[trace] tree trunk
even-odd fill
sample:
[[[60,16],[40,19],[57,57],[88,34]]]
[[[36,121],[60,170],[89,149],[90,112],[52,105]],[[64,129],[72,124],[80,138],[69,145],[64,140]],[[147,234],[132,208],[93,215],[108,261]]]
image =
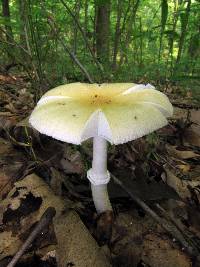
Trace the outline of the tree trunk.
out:
[[[112,69],[115,70],[116,68],[117,63],[116,65],[116,63],[118,51],[119,43],[121,34],[120,25],[122,14],[122,2],[119,0],[118,0],[117,7],[117,18],[115,30],[115,34],[114,47],[113,58]]]
[[[131,41],[131,38],[133,30],[133,26],[135,23],[136,14],[139,6],[140,0],[134,0],[133,3],[131,0],[129,3],[130,5],[130,9],[128,11],[130,14],[128,19],[128,15],[127,13],[127,18],[125,22],[124,20],[124,27],[126,27],[127,29],[126,34],[124,40],[124,51],[122,51],[126,53],[122,53],[120,61],[120,66],[123,62],[125,57],[127,63],[128,59],[127,56],[125,56],[127,53],[128,47]],[[127,24],[127,27],[126,26]]]
[[[143,61],[143,35],[142,31],[143,33],[142,26],[142,20],[140,16],[139,20],[140,30],[140,58],[139,63],[142,67]]]
[[[182,15],[181,26],[181,34],[179,42],[179,46],[178,53],[176,61],[176,63],[177,65],[180,61],[181,57],[184,44],[184,39],[185,41],[186,34],[188,23],[189,16],[190,12],[191,0],[188,0],[188,3],[186,9],[185,14]]]
[[[14,43],[14,39],[11,25],[10,12],[9,4],[9,0],[2,0],[2,16],[4,19],[5,25],[4,23],[5,31],[5,37],[8,44],[7,48],[5,49],[8,57],[8,60],[12,62],[12,63],[9,64],[15,64],[15,50],[12,44]]]
[[[74,23],[73,21],[74,25],[74,31],[73,46],[73,51],[76,56],[77,50],[77,45],[78,29],[75,21]],[[76,20],[79,21],[79,15],[81,6],[80,5],[80,1],[76,2],[74,10],[76,11],[74,12]]]
[[[162,49],[163,36],[167,20],[168,14],[168,0],[162,0],[161,9],[161,25],[160,40],[159,50],[158,57],[158,62],[160,62],[161,55]]]
[[[84,26],[85,36],[87,36],[88,32],[88,9],[89,5],[88,0],[85,0],[84,11]]]
[[[176,28],[178,20],[179,13],[178,10],[178,4],[176,0],[174,0],[174,9],[173,13],[174,11],[173,22],[172,33],[169,40],[169,53],[168,58],[170,58],[170,62],[171,66],[170,68],[171,74],[172,76],[173,68],[173,53],[174,41],[176,32]],[[182,0],[179,3],[180,6],[182,4]]]
[[[10,12],[9,4],[9,0],[2,0],[2,15],[5,21],[5,28],[6,34],[6,38],[8,42],[12,42],[13,40],[13,34],[11,25]]]
[[[97,1],[95,2],[96,8],[96,48],[98,60],[106,65],[110,64],[109,63],[109,50],[110,30],[110,0],[106,0],[102,1]]]
[[[27,19],[28,15],[27,6],[27,2],[23,0],[18,0],[18,5],[20,20],[20,45],[23,46],[30,54],[30,49],[28,48],[27,39]]]

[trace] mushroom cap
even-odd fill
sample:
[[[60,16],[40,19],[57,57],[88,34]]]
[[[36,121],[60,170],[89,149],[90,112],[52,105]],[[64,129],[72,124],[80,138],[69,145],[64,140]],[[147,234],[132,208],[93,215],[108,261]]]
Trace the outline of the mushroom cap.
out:
[[[167,117],[171,116],[173,112],[173,108],[166,95],[156,90],[152,85],[139,85],[131,83],[89,84],[83,83],[72,83],[56,87],[44,94],[37,104],[31,115],[29,120],[31,125],[40,132],[59,140],[70,143],[79,144],[83,141],[92,137],[99,136],[104,138],[113,144],[121,144],[139,138],[164,126],[167,124]]]

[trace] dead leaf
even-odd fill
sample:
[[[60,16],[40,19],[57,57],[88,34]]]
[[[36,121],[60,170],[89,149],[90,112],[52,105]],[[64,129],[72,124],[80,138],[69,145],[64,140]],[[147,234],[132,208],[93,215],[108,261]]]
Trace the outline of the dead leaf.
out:
[[[181,179],[175,175],[172,168],[167,164],[165,164],[164,167],[164,169],[166,173],[167,174],[165,180],[166,178],[166,183],[174,189],[180,197],[184,199],[192,197],[189,189],[190,186],[192,188],[200,186],[200,179],[192,180],[185,180]]]
[[[9,193],[5,199],[1,202],[0,211],[0,223],[1,225],[0,240],[4,240],[4,242],[0,242],[0,260],[8,256],[12,256],[19,248],[22,244],[24,239],[22,237],[26,235],[30,232],[31,227],[39,220],[41,216],[48,207],[54,207],[56,210],[56,216],[60,216],[60,215],[65,208],[71,207],[70,200],[69,202],[65,201],[54,195],[52,191],[49,187],[41,178],[34,174],[32,174],[17,182],[16,182],[14,187]],[[52,247],[49,249],[52,250]]]
[[[191,122],[193,122],[191,126],[187,129],[185,130],[183,138],[184,138],[184,142],[185,141],[189,144],[197,146],[200,146],[200,110],[196,110],[192,109],[190,111],[191,116],[190,117]],[[174,113],[173,118],[178,119],[184,118],[185,120],[187,117],[187,112],[189,112],[185,109],[178,108],[174,108]]]
[[[178,167],[181,172],[182,170],[182,173],[186,174],[191,170],[191,166],[190,165],[185,163],[185,164],[176,165],[177,169]]]
[[[198,132],[197,133],[195,129],[194,131],[194,127],[190,127],[189,129],[186,129],[184,137],[184,139],[187,143],[195,146],[199,146],[200,148],[200,131]]]
[[[61,267],[71,266],[84,267],[111,267],[109,260],[106,257],[101,249],[93,238],[88,230],[84,225],[75,211],[70,211],[70,212],[63,214],[54,221],[55,229],[57,240],[56,253],[58,264]]]
[[[21,152],[16,151],[9,142],[2,138],[0,138],[0,199],[8,193],[11,189],[14,182],[16,178],[20,173],[21,168],[25,162],[24,157]]]
[[[9,112],[1,112],[0,115],[0,131],[4,130],[3,131],[6,129],[8,131],[13,127],[15,126],[18,120],[18,117],[14,115],[13,115]]]
[[[169,154],[170,155],[176,158],[179,157],[177,158],[184,159],[188,159],[200,157],[200,155],[191,150],[181,150],[177,148],[179,147],[175,146],[173,146],[168,144],[167,143],[166,148]]]
[[[84,165],[80,152],[76,150],[74,150],[69,146],[64,146],[64,152],[61,160],[60,161],[60,166],[63,171],[68,174],[76,173],[77,174],[83,174],[85,167],[84,169]]]
[[[174,199],[179,199],[179,197],[175,191],[169,186],[165,183],[161,182],[157,182],[153,180],[150,182],[142,176],[140,177],[133,177],[133,173],[130,171],[126,169],[127,170],[121,168],[116,171],[113,171],[113,173],[116,177],[120,177],[120,181],[135,195],[139,197],[143,200],[160,200],[173,198]],[[111,198],[128,197],[127,193],[122,190],[121,187],[114,183],[112,179],[111,180],[108,185],[108,188],[109,194]]]
[[[143,246],[142,260],[146,263],[147,263],[152,267],[161,267],[159,266],[166,267],[191,267],[192,263],[189,257],[178,249],[173,246],[172,241],[171,242],[166,238],[163,235],[161,236],[152,233],[145,235]]]

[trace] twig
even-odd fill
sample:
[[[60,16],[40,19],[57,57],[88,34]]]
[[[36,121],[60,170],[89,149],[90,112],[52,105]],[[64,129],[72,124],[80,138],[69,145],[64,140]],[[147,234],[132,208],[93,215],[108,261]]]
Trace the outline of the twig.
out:
[[[32,56],[28,53],[30,52],[28,51],[22,46],[15,41],[13,39],[13,43],[3,40],[0,39],[0,42],[3,43],[10,45],[15,46],[21,49],[30,57]],[[12,36],[8,35],[6,31],[1,28],[3,27],[0,27],[0,31],[9,36],[10,37]]]
[[[200,106],[197,104],[193,104],[181,103],[174,101],[172,101],[173,106],[183,109],[194,109],[196,110],[200,109]]]
[[[103,68],[103,67],[97,59],[88,41],[87,37],[80,24],[76,17],[67,5],[63,0],[60,0],[62,4],[63,4],[67,11],[69,15],[70,14],[76,24],[82,35],[86,45],[88,48],[95,63],[98,67],[102,74]]]
[[[66,45],[63,40],[58,34],[58,30],[55,24],[55,22],[53,18],[51,17],[53,16],[48,16],[48,23],[53,31],[56,35],[57,37],[64,49],[69,55],[73,61],[77,64],[84,75],[86,76],[90,83],[93,83],[93,81],[89,73],[88,72],[81,63],[75,55]]]
[[[15,255],[11,261],[7,266],[8,267],[13,267],[15,266],[17,262],[24,253],[25,251],[30,245],[36,237],[42,230],[44,227],[48,226],[50,222],[51,222],[53,217],[54,217],[56,213],[55,208],[51,207],[49,207],[44,213],[41,217],[40,221],[38,223],[22,246]]]
[[[124,189],[132,199],[150,215],[153,219],[159,223],[161,227],[165,230],[171,235],[175,237],[187,251],[191,256],[195,256],[195,257],[199,255],[199,252],[197,248],[188,242],[180,231],[175,225],[171,224],[166,220],[165,220],[157,215],[153,210],[138,197],[131,192],[122,182],[113,175],[111,173],[111,176],[115,183],[117,184]]]
[[[155,206],[159,209],[161,213],[166,219],[171,221],[171,223],[175,225],[179,231],[183,234],[188,241],[189,242],[194,246],[199,248],[200,243],[194,235],[186,229],[184,229],[180,222],[175,220],[175,218],[168,213],[170,212],[168,212],[161,206],[160,206],[157,202]]]

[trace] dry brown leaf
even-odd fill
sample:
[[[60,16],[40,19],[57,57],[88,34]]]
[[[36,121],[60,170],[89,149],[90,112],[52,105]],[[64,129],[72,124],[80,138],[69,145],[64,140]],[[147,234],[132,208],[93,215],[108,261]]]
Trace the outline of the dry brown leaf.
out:
[[[166,173],[166,183],[174,189],[180,197],[184,199],[192,197],[191,196],[189,188],[190,187],[192,188],[200,186],[200,179],[192,180],[185,180],[181,179],[175,175],[171,167],[167,164],[165,164],[164,167],[164,169]]]
[[[149,264],[152,267],[161,267],[159,266],[166,267],[192,267],[192,263],[190,259],[187,255],[180,251],[180,249],[173,247],[173,244],[166,238],[163,235],[161,236],[151,233],[152,234],[147,234],[144,239],[143,248],[142,259],[145,263]]]
[[[13,115],[9,112],[1,112],[0,115],[0,131],[7,129],[6,130],[8,131],[13,127],[15,126],[18,120],[17,116]]]
[[[176,165],[177,168],[179,168],[180,172],[181,170],[183,174],[187,174],[191,169],[191,166],[188,164],[179,164],[181,165]]]
[[[190,111],[191,116],[190,119],[193,123],[189,128],[185,130],[184,135],[184,141],[185,141],[189,144],[197,146],[200,146],[200,110],[196,110],[192,109]],[[174,108],[174,116],[172,116],[176,119],[180,119],[182,118],[186,119],[188,111],[185,109],[178,108]]]
[[[54,221],[56,237],[57,237],[57,245],[56,250],[57,260],[60,267],[72,266],[83,267],[111,267],[109,261],[101,250],[101,249],[93,238],[88,230],[84,225],[75,211],[70,211],[69,213],[63,214]]]
[[[194,127],[190,127],[192,128],[186,129],[184,139],[187,143],[195,146],[199,146],[200,148],[200,129],[199,132],[196,132],[194,129]]]
[[[0,199],[4,196],[10,191],[15,178],[17,176],[18,172],[22,166],[23,165],[23,161],[24,159],[21,153],[16,151],[9,142],[2,138],[0,138]]]
[[[71,149],[71,147],[69,146],[65,146],[63,156],[60,162],[60,166],[64,171],[65,173],[70,174],[74,173],[79,174],[83,174],[85,167],[84,169],[84,165],[80,152],[76,150]]]
[[[191,150],[177,150],[179,149],[175,146],[173,146],[168,144],[167,143],[166,148],[169,154],[170,155],[176,158],[179,157],[177,158],[184,159],[189,159],[193,158],[200,157],[200,155]]]
[[[34,174],[32,174],[17,182],[16,182],[14,187],[9,193],[5,199],[1,202],[0,211],[0,223],[3,227],[0,233],[0,260],[8,256],[12,256],[19,248],[23,242],[22,238],[39,219],[46,209],[50,206],[56,208],[56,216],[60,216],[64,209],[71,207],[70,200],[69,202],[65,201],[54,195],[52,191],[49,187],[41,178]],[[49,250],[52,251],[52,245]]]

